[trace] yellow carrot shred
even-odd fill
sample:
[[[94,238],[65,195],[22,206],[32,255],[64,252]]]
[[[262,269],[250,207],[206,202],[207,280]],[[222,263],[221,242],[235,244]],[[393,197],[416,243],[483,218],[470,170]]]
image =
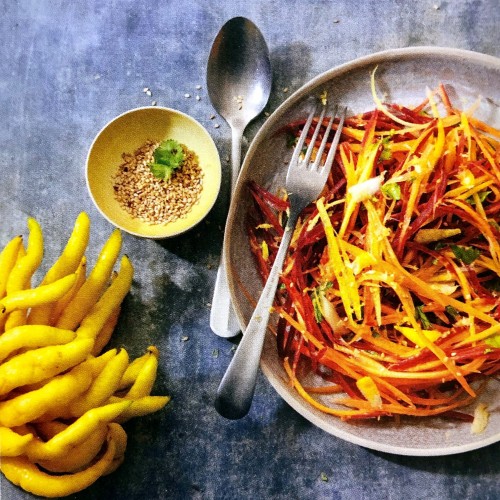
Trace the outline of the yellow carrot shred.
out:
[[[377,93],[374,70],[370,78],[375,110],[347,118],[330,177],[321,197],[304,211],[294,234],[281,276],[288,286],[278,289],[274,310],[281,317],[274,329],[287,376],[300,397],[317,410],[346,420],[400,415],[426,417],[453,412],[469,404],[478,394],[479,383],[500,374],[500,322],[498,316],[500,280],[500,131],[473,117],[474,107],[464,111],[454,108],[443,85],[428,91],[421,104],[412,108],[395,103],[384,103]],[[258,254],[263,278],[272,264],[276,245],[269,245],[256,230],[273,226],[260,204],[249,228],[253,252]],[[299,378],[313,370],[326,383],[303,385]],[[286,211],[274,208],[277,222],[286,220]],[[265,203],[271,194],[259,192]]]

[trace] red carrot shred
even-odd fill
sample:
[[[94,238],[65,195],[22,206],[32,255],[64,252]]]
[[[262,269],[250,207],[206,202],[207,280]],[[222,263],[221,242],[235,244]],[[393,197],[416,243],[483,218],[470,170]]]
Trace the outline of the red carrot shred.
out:
[[[460,111],[455,108],[443,84],[413,109],[395,102],[347,118],[334,163],[320,201],[305,208],[286,259],[275,299],[275,309],[279,316],[275,330],[279,356],[283,358],[295,385],[306,371],[340,387],[343,394],[332,395],[332,407],[353,410],[338,416],[344,419],[440,415],[444,418],[471,423],[473,416],[459,410],[474,399],[477,385],[500,374],[500,184],[494,172],[500,169],[500,143],[485,136],[490,127],[466,125]],[[248,214],[247,229],[258,272],[265,281],[276,255],[286,218],[287,200],[251,181],[248,188],[254,203]],[[352,202],[351,187],[379,175],[383,176],[382,189]],[[298,136],[305,121],[299,119],[277,132]],[[440,100],[444,118],[435,116],[436,100]],[[372,392],[367,394],[364,384],[369,378]],[[324,407],[312,399],[311,403],[324,412]],[[325,120],[317,140],[323,137]]]

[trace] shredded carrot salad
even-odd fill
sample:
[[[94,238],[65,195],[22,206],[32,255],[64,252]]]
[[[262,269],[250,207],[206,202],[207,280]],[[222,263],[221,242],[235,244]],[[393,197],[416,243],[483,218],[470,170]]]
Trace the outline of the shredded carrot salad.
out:
[[[278,350],[292,385],[304,399],[319,410],[346,419],[404,415],[417,416],[443,415],[472,421],[472,416],[458,410],[474,401],[486,379],[499,375],[500,361],[500,132],[452,105],[444,85],[429,93],[421,105],[413,108],[379,101],[372,78],[375,110],[347,118],[328,183],[319,199],[305,209],[294,233],[275,298],[274,311],[279,314],[276,329]],[[263,281],[267,278],[281,240],[288,206],[286,192],[272,193],[251,181],[248,187],[255,203],[248,214],[249,241]],[[323,383],[307,388],[304,380],[311,371],[323,378]],[[285,132],[297,138],[304,122],[290,124]]]

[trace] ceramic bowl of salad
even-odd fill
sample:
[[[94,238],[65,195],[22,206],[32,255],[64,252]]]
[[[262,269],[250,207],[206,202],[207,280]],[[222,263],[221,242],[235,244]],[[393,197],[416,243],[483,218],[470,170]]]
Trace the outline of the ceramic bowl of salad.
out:
[[[279,395],[308,420],[335,437],[375,450],[402,455],[425,456],[447,455],[473,450],[500,441],[500,334],[500,324],[495,312],[500,269],[494,263],[500,256],[500,170],[499,159],[500,115],[500,89],[493,83],[500,72],[500,59],[466,51],[424,47],[388,51],[352,61],[318,76],[296,92],[271,115],[250,145],[239,177],[225,232],[226,265],[233,302],[243,328],[248,323],[279,245],[287,210],[284,182],[293,142],[315,101],[325,98],[349,109],[330,179],[321,202],[311,205],[302,213],[302,222],[292,242],[277,291],[274,314],[269,326],[261,361],[262,370]],[[379,188],[363,197],[354,196],[365,181],[377,179]]]
[[[107,220],[124,231],[137,236],[158,239],[176,236],[194,227],[209,213],[218,196],[221,182],[221,164],[217,149],[210,135],[202,125],[191,117],[179,111],[164,107],[150,106],[133,109],[118,116],[105,125],[97,135],[90,148],[86,164],[86,180],[89,193],[96,207]]]

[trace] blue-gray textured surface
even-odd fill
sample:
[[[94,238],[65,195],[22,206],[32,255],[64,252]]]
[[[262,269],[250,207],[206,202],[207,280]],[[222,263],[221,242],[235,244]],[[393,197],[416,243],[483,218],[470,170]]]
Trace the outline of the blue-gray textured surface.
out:
[[[60,249],[79,211],[87,210],[92,220],[91,245],[95,252],[112,229],[93,207],[84,184],[84,159],[94,135],[110,118],[132,107],[156,103],[186,112],[207,126],[217,144],[227,172],[230,141],[229,127],[220,119],[218,130],[209,116],[213,113],[205,89],[205,69],[209,46],[223,22],[237,14],[251,18],[262,30],[270,48],[275,81],[267,112],[271,112],[294,90],[322,71],[357,57],[384,49],[421,45],[451,46],[500,56],[500,10],[497,0],[420,1],[382,0],[376,2],[293,0],[273,3],[263,0],[199,1],[95,0],[69,2],[62,0],[0,0],[0,243],[25,230],[27,213],[38,218],[47,237],[46,266]],[[227,207],[227,181],[215,206],[205,222],[187,234],[164,242],[146,241],[124,234],[124,252],[130,255],[137,269],[133,289],[127,300],[113,345],[125,345],[135,357],[150,344],[158,345],[162,354],[155,393],[169,393],[173,399],[163,412],[128,422],[129,445],[123,466],[73,498],[127,498],[390,499],[494,499],[500,497],[500,443],[468,454],[437,458],[410,458],[373,452],[331,437],[308,423],[280,400],[263,377],[258,380],[255,403],[247,418],[233,423],[220,418],[212,407],[212,398],[231,356],[231,343],[214,335],[209,328],[209,307]],[[2,479],[0,497],[11,500],[32,497]],[[201,100],[185,99],[184,93],[197,94],[196,85],[202,85]],[[259,118],[246,131],[250,141],[264,117]],[[151,98],[143,92],[145,86],[152,90]]]

